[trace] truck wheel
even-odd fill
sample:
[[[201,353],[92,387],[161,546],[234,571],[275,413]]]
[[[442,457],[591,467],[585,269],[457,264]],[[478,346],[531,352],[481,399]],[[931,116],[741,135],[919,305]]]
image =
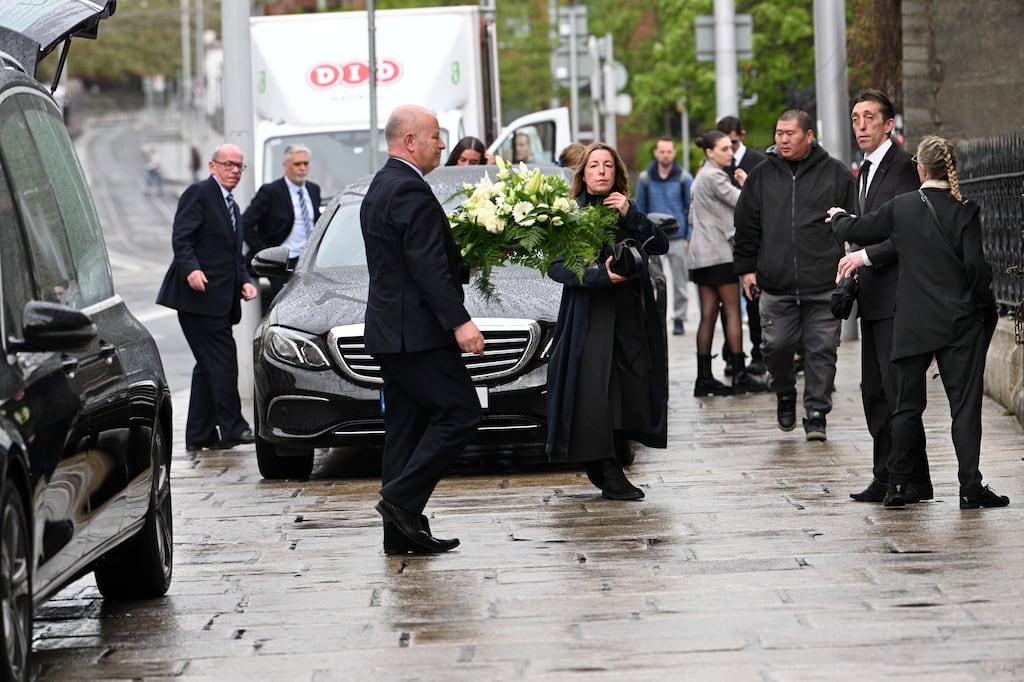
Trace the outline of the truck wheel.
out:
[[[153,477],[149,504],[142,530],[114,550],[94,571],[97,587],[104,598],[114,600],[127,600],[148,599],[163,596],[170,586],[173,566],[173,526],[169,452],[161,425],[158,420],[153,426],[150,449]]]
[[[33,606],[31,578],[30,536],[25,502],[18,488],[10,479],[4,483],[0,500],[0,637],[2,641],[0,652],[0,672],[3,680],[26,682],[29,678],[29,660],[31,653]]]

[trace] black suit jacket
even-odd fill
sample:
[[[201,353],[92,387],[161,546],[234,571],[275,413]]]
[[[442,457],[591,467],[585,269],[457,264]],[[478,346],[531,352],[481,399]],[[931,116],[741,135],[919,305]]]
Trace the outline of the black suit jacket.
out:
[[[759,150],[746,146],[743,157],[738,165],[733,161],[732,166],[729,171],[729,177],[733,185],[737,187],[741,187],[734,177],[734,173],[737,168],[742,169],[749,174],[754,168],[767,159],[767,155]]]
[[[289,187],[283,177],[261,186],[247,208],[242,217],[245,241],[248,247],[245,257],[246,262],[250,261],[253,255],[261,249],[279,245],[285,241],[293,228],[296,219]],[[319,215],[321,196],[319,186],[307,180],[304,185],[310,197],[313,209],[312,219],[314,223]]]
[[[190,185],[180,197],[173,224],[172,243],[174,258],[166,273],[157,298],[156,303],[187,313],[210,316],[229,316],[233,324],[240,319],[241,308],[240,304],[242,284],[251,281],[241,255],[242,234],[241,219],[237,216],[238,229],[234,230],[219,182],[211,175],[205,180]],[[204,292],[193,290],[187,282],[187,276],[194,270],[202,270],[208,281]]]
[[[370,184],[360,210],[360,218],[370,278],[364,332],[366,350],[372,353],[414,352],[455,344],[453,329],[471,319],[463,304],[464,296],[460,275],[460,251],[452,236],[448,218],[427,182],[404,162],[390,157]]]
[[[873,265],[859,270],[860,291],[858,297],[859,314],[866,320],[893,318],[896,293],[897,273],[897,251],[889,239],[863,247]],[[899,194],[916,190],[920,185],[919,177],[910,155],[893,143],[878,165],[861,210],[864,215],[876,209]]]

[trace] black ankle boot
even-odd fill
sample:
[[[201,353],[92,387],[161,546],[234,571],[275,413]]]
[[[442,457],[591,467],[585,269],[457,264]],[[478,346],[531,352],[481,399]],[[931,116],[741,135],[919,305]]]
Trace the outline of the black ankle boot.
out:
[[[616,500],[638,500],[644,498],[644,491],[630,483],[626,477],[619,462],[613,458],[599,460],[603,480],[602,495],[605,499]]]
[[[698,376],[695,383],[694,390],[694,397],[698,397],[714,395],[729,395],[732,391],[730,387],[714,378],[712,375],[710,355],[698,355]]]
[[[767,390],[767,385],[753,377],[747,370],[745,366],[745,355],[742,352],[730,354],[730,360],[732,367],[732,394],[738,394],[760,392]]]
[[[594,486],[602,490],[604,486],[604,477],[603,472],[604,460],[592,460],[584,462],[584,466],[587,477]]]

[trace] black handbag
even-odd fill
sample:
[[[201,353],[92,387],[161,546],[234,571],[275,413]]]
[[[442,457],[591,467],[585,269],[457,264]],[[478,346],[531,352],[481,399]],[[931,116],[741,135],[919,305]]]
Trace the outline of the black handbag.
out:
[[[631,238],[626,238],[614,244],[612,250],[612,260],[609,267],[612,272],[627,278],[638,276],[642,273],[642,257],[640,253],[640,247],[636,240]]]
[[[839,319],[848,319],[851,313],[859,292],[859,285],[856,279],[849,277],[844,277],[837,285],[831,297],[830,304],[832,315]]]

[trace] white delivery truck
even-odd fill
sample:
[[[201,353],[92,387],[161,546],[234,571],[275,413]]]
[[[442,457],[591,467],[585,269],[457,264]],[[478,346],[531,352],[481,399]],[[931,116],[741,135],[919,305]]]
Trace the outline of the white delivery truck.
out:
[[[254,167],[257,186],[280,176],[283,151],[290,143],[303,143],[314,152],[309,177],[321,185],[325,202],[353,179],[376,171],[371,167],[368,16],[365,10],[251,18],[251,33],[254,109]],[[475,135],[508,160],[513,160],[515,135],[519,132],[530,137],[534,162],[553,162],[570,140],[569,112],[565,107],[529,114],[498,130],[501,115],[493,14],[474,5],[375,11],[375,49],[377,69],[378,164],[387,159],[383,128],[390,111],[402,104],[415,102],[436,112],[448,148],[465,135]]]

